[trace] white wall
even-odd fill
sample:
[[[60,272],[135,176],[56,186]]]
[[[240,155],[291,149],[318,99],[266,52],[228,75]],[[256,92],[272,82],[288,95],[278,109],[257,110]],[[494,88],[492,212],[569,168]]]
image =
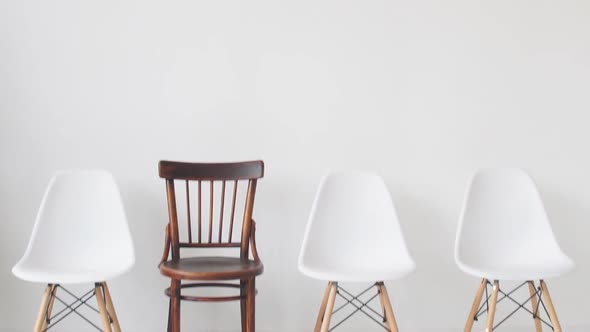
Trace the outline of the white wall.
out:
[[[9,270],[24,251],[43,191],[52,172],[58,168],[91,166],[109,168],[119,181],[135,241],[138,262],[132,272],[110,283],[125,331],[163,331],[168,307],[162,291],[167,281],[157,271],[166,220],[164,184],[157,176],[157,160],[216,161],[262,158],[266,163],[266,176],[260,184],[255,208],[260,252],[267,268],[259,283],[257,323],[260,331],[310,331],[324,284],[301,276],[296,267],[299,245],[318,180],[329,168],[374,169],[385,177],[394,198],[418,270],[408,278],[388,284],[402,331],[456,331],[461,329],[478,281],[460,272],[453,263],[453,243],[462,196],[471,173],[478,167],[508,165],[524,167],[536,178],[562,248],[579,263],[574,272],[549,284],[566,331],[586,331],[590,328],[589,307],[584,295],[589,293],[590,175],[589,170],[590,4],[585,1],[552,1],[386,0],[364,1],[309,0],[289,1],[112,1],[0,1],[0,182],[0,325],[8,331],[30,331],[43,287],[14,279]],[[237,331],[238,303],[207,305],[185,304],[183,323],[187,331]],[[367,332],[372,323],[360,319],[348,326]],[[510,326],[533,326],[523,313]],[[74,318],[63,330],[79,331],[83,325]]]

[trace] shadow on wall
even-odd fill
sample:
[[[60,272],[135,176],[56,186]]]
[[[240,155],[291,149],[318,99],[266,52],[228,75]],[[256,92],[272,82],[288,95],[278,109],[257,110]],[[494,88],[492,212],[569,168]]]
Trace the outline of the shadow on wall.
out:
[[[586,318],[573,314],[580,311],[580,305],[584,307],[582,311],[587,313],[590,308],[587,302],[581,301],[581,294],[588,294],[590,287],[587,281],[587,277],[590,272],[586,258],[590,255],[590,243],[586,239],[590,231],[590,208],[587,203],[580,200],[582,195],[554,187],[542,186],[541,192],[554,233],[563,251],[575,261],[575,267],[571,272],[555,280],[552,284],[552,294],[557,305],[558,314],[564,323],[571,322],[582,323]]]
[[[586,203],[575,200],[581,196],[568,193],[563,193],[556,190],[550,190],[544,189],[542,194],[546,209],[549,216],[552,228],[559,244],[564,252],[576,262],[576,267],[574,271],[580,269],[587,269],[584,263],[585,258],[590,254],[590,246],[588,241],[581,240],[581,234],[590,234],[590,206]]]

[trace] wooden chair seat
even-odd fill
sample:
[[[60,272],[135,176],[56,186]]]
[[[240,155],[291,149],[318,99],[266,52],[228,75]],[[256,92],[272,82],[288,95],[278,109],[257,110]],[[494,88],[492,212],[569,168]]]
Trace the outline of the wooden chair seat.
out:
[[[262,262],[251,260],[244,260],[237,257],[192,257],[190,258],[184,258],[174,261],[169,261],[163,262],[160,266],[160,270],[161,274],[175,279],[192,280],[220,280],[243,279],[248,279],[262,274],[264,268]]]

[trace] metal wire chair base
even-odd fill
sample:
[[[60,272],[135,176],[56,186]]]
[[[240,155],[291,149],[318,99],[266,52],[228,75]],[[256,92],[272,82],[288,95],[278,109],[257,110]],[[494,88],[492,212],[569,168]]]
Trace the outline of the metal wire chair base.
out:
[[[542,297],[543,292],[541,286],[535,286],[534,294],[530,295],[525,301],[521,303],[514,299],[511,295],[521,288],[529,283],[529,281],[524,282],[507,293],[500,288],[498,288],[498,293],[502,295],[502,297],[497,299],[497,303],[499,303],[505,299],[508,299],[518,306],[518,307],[511,312],[494,326],[492,331],[497,329],[500,325],[506,321],[518,311],[522,309],[532,315],[532,319],[537,319],[554,331],[554,328],[552,324],[548,322],[539,315],[539,309],[542,307],[546,317],[549,317],[549,313],[546,307]],[[486,280],[485,292],[486,298],[483,304],[482,303],[473,319],[477,322],[479,317],[489,312],[489,301],[491,297],[488,291],[488,287],[493,287],[493,284],[488,280]],[[524,306],[535,297],[537,298],[537,303],[533,311]]]
[[[50,317],[50,305],[46,309],[46,319],[47,327],[42,331],[48,331],[68,316],[73,313],[79,316],[89,324],[99,331],[104,331],[93,322],[77,310],[83,306],[86,306],[96,313],[100,314],[98,309],[88,303],[89,300],[96,296],[95,288],[93,288],[83,295],[79,297],[59,284],[53,289],[52,297],[64,305],[64,308]],[[63,299],[56,295],[57,289],[61,289],[75,300],[69,304]],[[103,287],[100,283],[96,283],[95,287]],[[103,294],[105,294],[103,289]],[[112,324],[112,319],[110,318]]]
[[[339,285],[338,284],[336,294],[347,302],[332,311],[332,315],[350,305],[355,308],[352,312],[343,318],[337,323],[332,326],[328,331],[332,331],[342,324],[357,313],[362,313],[377,324],[386,330],[390,331],[388,327],[383,324],[386,320],[385,315],[378,312],[369,306],[367,305],[380,295],[378,285],[377,283],[372,285],[355,296],[350,292],[346,290]],[[372,287],[377,287],[377,292],[365,301],[361,300],[360,298],[374,288]]]

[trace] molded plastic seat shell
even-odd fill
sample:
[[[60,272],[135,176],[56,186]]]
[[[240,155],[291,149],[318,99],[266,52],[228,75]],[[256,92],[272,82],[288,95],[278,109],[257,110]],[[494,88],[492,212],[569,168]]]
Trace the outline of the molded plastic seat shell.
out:
[[[331,173],[322,179],[309,218],[299,258],[299,269],[303,274],[316,279],[332,281],[367,282],[388,280],[400,278],[414,270],[415,265],[407,250],[394,206],[386,186],[381,177],[374,174],[358,172]]]
[[[50,181],[39,210],[28,246],[22,258],[12,269],[13,274],[20,279],[34,282],[58,284],[96,282],[111,279],[127,271],[133,266],[135,258],[132,241],[119,191],[112,175],[104,170],[76,170],[58,172]]]
[[[455,259],[458,266],[466,273],[491,280],[537,280],[559,276],[570,270],[574,265],[572,260],[563,253],[556,240],[552,230],[539,193],[531,177],[522,170],[509,168],[480,170],[473,178],[467,193],[458,229],[455,250]]]

